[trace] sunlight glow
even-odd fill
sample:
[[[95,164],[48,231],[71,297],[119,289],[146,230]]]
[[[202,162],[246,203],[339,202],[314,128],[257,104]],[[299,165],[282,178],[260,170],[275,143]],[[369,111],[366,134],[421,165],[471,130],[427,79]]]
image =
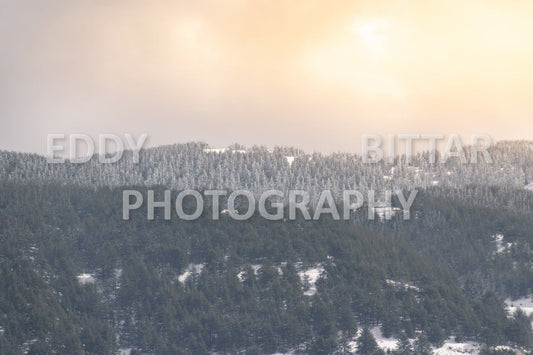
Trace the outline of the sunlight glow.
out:
[[[369,50],[371,55],[376,56],[381,56],[385,54],[386,46],[389,36],[390,23],[387,19],[377,18],[378,19],[362,20],[356,21],[352,26],[352,33],[356,35],[361,40],[365,47]]]

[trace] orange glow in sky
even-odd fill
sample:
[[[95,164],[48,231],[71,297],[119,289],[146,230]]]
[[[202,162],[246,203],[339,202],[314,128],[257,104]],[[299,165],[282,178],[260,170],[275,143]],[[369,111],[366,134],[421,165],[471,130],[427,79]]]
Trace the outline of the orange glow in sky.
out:
[[[55,2],[47,7],[31,1],[12,2],[0,15],[2,53],[0,68],[3,79],[0,85],[1,149],[43,152],[47,133],[149,133],[151,145],[202,140],[214,146],[225,146],[231,143],[298,146],[308,151],[359,151],[361,134],[439,133],[490,134],[496,139],[531,139],[533,130],[533,1],[290,1],[238,0],[160,1]]]

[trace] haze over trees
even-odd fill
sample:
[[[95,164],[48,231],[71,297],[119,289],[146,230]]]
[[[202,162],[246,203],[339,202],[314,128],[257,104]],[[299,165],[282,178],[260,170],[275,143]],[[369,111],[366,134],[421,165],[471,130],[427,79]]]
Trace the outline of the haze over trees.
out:
[[[508,312],[503,300],[530,296],[533,292],[533,192],[523,188],[532,180],[532,142],[504,142],[492,148],[494,164],[463,165],[452,161],[446,166],[426,166],[422,156],[411,165],[362,164],[357,154],[305,155],[293,148],[276,149],[231,147],[227,152],[211,152],[206,145],[198,143],[155,148],[142,152],[140,165],[128,165],[127,159],[111,165],[85,164],[48,165],[41,156],[0,151],[0,353],[71,353],[110,354],[123,347],[146,353],[162,354],[257,353],[293,352],[323,354],[362,351],[363,346],[378,354],[370,329],[378,327],[384,336],[400,339],[396,353],[426,353],[449,338],[484,343],[489,354],[499,344],[531,351],[532,342],[531,321],[523,311]],[[268,221],[256,215],[247,221],[236,221],[223,215],[218,222],[205,215],[196,221],[166,220],[158,210],[153,221],[147,220],[145,206],[132,212],[130,221],[122,221],[122,190],[126,188],[180,191],[185,188],[247,188],[251,190],[303,188],[309,191],[382,188],[420,188],[412,210],[413,218],[406,221],[396,214],[390,221],[367,218],[366,213],[356,213],[350,221],[333,221],[327,215],[317,221]]]

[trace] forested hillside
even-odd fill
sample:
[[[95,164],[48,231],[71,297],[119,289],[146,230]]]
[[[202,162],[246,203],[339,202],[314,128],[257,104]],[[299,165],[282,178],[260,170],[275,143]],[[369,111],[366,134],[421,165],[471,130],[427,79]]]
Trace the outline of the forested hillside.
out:
[[[121,189],[90,189],[73,186],[43,186],[2,183],[0,211],[1,271],[0,305],[1,347],[8,353],[27,349],[32,353],[108,353],[119,347],[132,347],[147,353],[186,353],[233,352],[240,350],[271,353],[299,349],[303,352],[320,353],[342,352],[353,338],[357,329],[379,325],[387,336],[416,338],[421,330],[432,344],[438,345],[451,335],[492,344],[531,345],[530,321],[520,312],[509,318],[497,291],[507,287],[518,295],[531,284],[531,272],[521,273],[531,256],[517,257],[516,273],[498,266],[511,262],[506,253],[487,260],[482,254],[494,252],[490,232],[506,232],[514,243],[530,243],[530,216],[494,219],[498,210],[472,209],[469,217],[461,213],[462,202],[435,203],[435,198],[421,199],[417,207],[433,221],[435,214],[443,217],[430,225],[423,215],[412,221],[370,222],[321,220],[317,221],[267,221],[261,218],[238,222],[227,217],[217,221],[206,218],[188,222],[179,220],[165,221],[161,215],[149,222],[141,209],[128,221],[121,220]],[[320,273],[315,284],[310,284],[306,274],[310,270]],[[470,223],[454,224],[452,213],[457,213]]]
[[[510,312],[504,301],[533,295],[533,192],[525,188],[533,179],[533,142],[501,142],[491,149],[494,164],[463,165],[452,159],[446,164],[428,164],[425,155],[419,155],[412,164],[362,164],[360,156],[347,154],[307,155],[294,148],[249,148],[234,146],[220,153],[198,142],[143,150],[138,166],[125,159],[113,164],[99,164],[96,159],[86,164],[48,164],[41,156],[0,151],[0,354],[109,354],[125,349],[146,354],[268,354],[279,353],[324,354],[353,352],[379,354],[371,330],[379,328],[383,337],[401,339],[396,354],[420,354],[442,345],[446,339],[480,343],[484,354],[503,354],[512,350],[532,351],[531,319],[521,310]],[[240,222],[222,214],[220,220],[212,220],[207,212],[195,221],[165,220],[160,209],[153,220],[146,219],[146,206],[131,212],[130,220],[122,220],[122,190],[172,189],[173,199],[181,189],[226,188],[247,188],[258,194],[265,190],[299,188],[315,193],[326,188],[338,193],[344,189],[419,189],[408,221],[398,213],[390,219],[369,219],[364,205],[350,220],[335,221],[325,216],[318,221],[294,220],[267,221],[259,216]]]
[[[203,188],[247,189],[259,194],[268,189],[287,191],[291,189],[304,189],[314,195],[327,188],[338,194],[345,189],[356,189],[364,192],[369,189],[412,189],[417,187],[448,186],[459,188],[469,185],[496,185],[514,188],[523,188],[533,182],[533,141],[510,141],[498,143],[489,148],[493,163],[486,163],[480,154],[478,164],[462,164],[459,158],[450,157],[445,164],[432,164],[428,153],[421,153],[414,156],[411,163],[407,163],[405,156],[397,157],[394,164],[388,164],[386,160],[376,164],[363,163],[361,155],[342,153],[323,155],[318,153],[306,154],[295,148],[278,147],[270,150],[265,147],[247,148],[237,145],[222,149],[213,149],[203,143],[191,143],[157,147],[140,151],[140,163],[135,165],[130,151],[126,151],[122,159],[112,164],[101,164],[96,156],[88,163],[47,164],[46,158],[38,155],[7,152],[0,152],[0,178],[10,181],[44,183],[76,184],[84,186],[164,185],[172,189]],[[467,146],[465,155],[470,156]]]

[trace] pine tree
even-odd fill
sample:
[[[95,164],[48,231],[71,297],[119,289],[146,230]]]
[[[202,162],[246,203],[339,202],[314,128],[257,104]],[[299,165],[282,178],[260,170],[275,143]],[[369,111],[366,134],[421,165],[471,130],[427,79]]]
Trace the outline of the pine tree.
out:
[[[394,351],[394,355],[413,355],[415,354],[412,347],[411,343],[409,339],[404,332],[401,332],[399,336],[398,342],[397,345],[397,350]]]
[[[373,335],[370,331],[368,327],[362,329],[361,335],[357,339],[357,350],[356,354],[367,355],[378,355],[384,353],[378,346],[376,341]]]
[[[432,355],[433,351],[430,343],[426,336],[422,333],[418,336],[418,337],[414,344],[414,353],[418,355]]]

